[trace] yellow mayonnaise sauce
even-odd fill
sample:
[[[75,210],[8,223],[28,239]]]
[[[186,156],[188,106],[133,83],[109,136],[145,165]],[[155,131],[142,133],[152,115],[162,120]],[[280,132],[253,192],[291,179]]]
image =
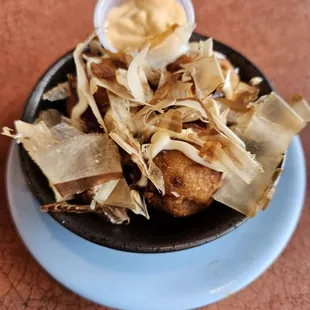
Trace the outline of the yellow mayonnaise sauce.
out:
[[[124,51],[128,48],[135,48],[140,46],[147,40],[165,31],[170,27],[175,24],[181,25],[186,23],[186,15],[182,6],[177,0],[124,0],[119,6],[115,7],[109,12],[105,26],[107,37],[113,47],[118,51]]]

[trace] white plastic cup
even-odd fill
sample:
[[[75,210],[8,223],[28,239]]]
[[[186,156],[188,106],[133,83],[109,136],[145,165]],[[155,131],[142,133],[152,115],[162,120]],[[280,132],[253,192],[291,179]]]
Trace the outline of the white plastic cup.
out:
[[[121,4],[125,0],[98,0],[94,13],[94,24],[95,30],[100,42],[104,47],[112,52],[118,52],[112,45],[110,41],[108,40],[104,26],[108,15],[111,9]],[[187,21],[188,25],[195,24],[195,14],[193,5],[191,0],[177,0],[182,6],[186,14]]]

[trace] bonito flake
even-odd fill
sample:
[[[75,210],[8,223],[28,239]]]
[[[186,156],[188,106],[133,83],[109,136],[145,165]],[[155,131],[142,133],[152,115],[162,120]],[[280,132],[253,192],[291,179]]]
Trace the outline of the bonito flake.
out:
[[[179,151],[195,163],[215,171],[220,177],[220,183],[212,198],[248,216],[254,216],[257,212],[266,208],[275,190],[275,186],[281,173],[281,161],[292,139],[310,120],[310,107],[302,96],[295,94],[287,102],[275,93],[260,97],[259,88],[264,79],[258,76],[251,77],[249,81],[241,81],[239,72],[225,55],[213,50],[213,41],[189,42],[194,27],[190,25],[173,25],[164,32],[148,40],[143,45],[124,53],[111,53],[103,48],[93,34],[84,42],[78,45],[73,54],[76,67],[76,76],[70,74],[70,82],[74,81],[74,87],[65,81],[44,93],[43,99],[53,101],[73,99],[70,116],[65,116],[54,110],[43,111],[33,125],[20,121],[15,121],[16,135],[7,126],[3,130],[3,134],[14,138],[21,143],[48,179],[55,196],[56,202],[42,207],[42,211],[56,212],[97,213],[114,224],[129,223],[129,210],[136,214],[149,218],[144,192],[152,187],[161,197],[166,194],[163,173],[154,159],[162,152]],[[123,166],[129,163],[140,176],[123,175]],[[87,122],[95,122],[95,130],[86,132]],[[72,198],[83,199],[79,205]],[[174,198],[182,199],[178,193],[173,193]]]

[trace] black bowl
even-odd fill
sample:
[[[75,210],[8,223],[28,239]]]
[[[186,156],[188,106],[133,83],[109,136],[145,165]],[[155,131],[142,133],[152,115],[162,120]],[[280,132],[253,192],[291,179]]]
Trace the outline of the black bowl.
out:
[[[193,247],[209,242],[222,236],[236,228],[248,218],[221,203],[213,202],[210,207],[201,213],[187,218],[178,219],[154,210],[150,210],[151,219],[147,220],[140,216],[132,215],[130,224],[126,226],[117,226],[103,222],[96,214],[90,214],[50,213],[50,215],[63,226],[79,236],[97,244],[124,251],[148,253],[170,252]],[[45,73],[36,86],[27,102],[21,120],[28,122],[33,122],[40,111],[45,109],[54,108],[64,112],[64,101],[50,103],[41,99],[44,92],[57,84],[66,80],[66,75],[75,71],[72,51],[61,58]],[[20,154],[23,170],[32,191],[41,204],[47,204],[53,202],[53,194],[48,185],[47,180],[38,167],[31,159],[26,151],[20,146]],[[214,40],[214,49],[226,55],[235,67],[239,67],[241,79],[247,82],[254,76],[261,76],[264,80],[260,86],[260,94],[264,95],[272,91],[271,85],[260,70],[241,54]],[[192,41],[205,40],[204,36],[194,33],[191,39]]]

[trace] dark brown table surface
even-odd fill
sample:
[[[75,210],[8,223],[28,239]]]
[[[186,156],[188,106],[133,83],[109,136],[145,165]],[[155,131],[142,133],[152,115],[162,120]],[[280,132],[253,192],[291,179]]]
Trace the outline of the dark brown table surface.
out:
[[[203,34],[211,36],[240,51],[260,67],[273,83],[276,89],[284,98],[295,92],[299,92],[310,99],[310,0],[270,0],[252,1],[230,0],[195,0],[197,31]],[[44,0],[0,0],[0,124],[11,126],[14,119],[19,118],[25,101],[36,82],[50,64],[85,38],[92,30],[92,17],[95,0],[68,0],[64,1]],[[16,232],[9,213],[4,184],[5,166],[10,140],[2,136],[0,140],[0,168],[2,173],[0,203],[0,309],[89,309],[105,309],[76,295],[64,288],[43,271],[31,256],[20,240]],[[304,210],[297,229],[287,248],[270,269],[246,289],[214,305],[207,307],[208,310],[242,310],[246,309],[265,310],[310,310],[310,188],[308,184]],[[307,160],[310,156],[310,125],[301,135]],[[309,165],[307,171],[308,178],[310,173]]]

